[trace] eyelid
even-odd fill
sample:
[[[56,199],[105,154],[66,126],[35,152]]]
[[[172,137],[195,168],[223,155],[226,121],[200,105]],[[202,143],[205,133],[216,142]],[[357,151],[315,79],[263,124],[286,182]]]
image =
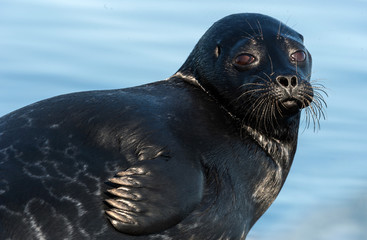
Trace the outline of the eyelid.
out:
[[[303,62],[306,60],[307,56],[306,52],[303,50],[298,50],[294,52],[290,55],[290,58],[292,61]]]
[[[238,55],[235,59],[234,61],[236,65],[241,66],[246,66],[251,64],[256,61],[256,58],[252,55],[247,53],[243,53],[243,54]]]

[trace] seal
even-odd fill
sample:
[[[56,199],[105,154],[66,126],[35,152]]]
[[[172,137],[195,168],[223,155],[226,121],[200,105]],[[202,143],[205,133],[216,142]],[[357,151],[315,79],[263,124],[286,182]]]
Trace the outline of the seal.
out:
[[[311,84],[311,56],[303,44],[303,36],[277,20],[264,15],[247,13],[230,15],[216,22],[201,38],[181,68],[169,79],[127,89],[83,92],[59,96],[35,103],[4,116],[0,120],[0,239],[166,239],[244,239],[253,225],[272,203],[281,189],[290,169],[296,150],[301,109],[306,109],[308,118],[317,120],[323,113],[324,104],[322,85]]]

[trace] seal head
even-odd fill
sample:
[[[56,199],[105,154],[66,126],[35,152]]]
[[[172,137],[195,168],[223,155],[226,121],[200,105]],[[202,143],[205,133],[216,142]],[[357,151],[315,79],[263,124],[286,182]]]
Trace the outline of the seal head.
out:
[[[224,18],[215,23],[204,35],[200,40],[185,63],[179,71],[184,75],[192,76],[191,82],[200,86],[216,99],[234,116],[240,120],[243,128],[249,127],[272,137],[281,138],[288,134],[287,129],[290,120],[299,114],[300,110],[310,105],[314,96],[314,90],[310,83],[312,61],[311,56],[303,44],[303,36],[279,21],[271,17],[259,14],[235,14]]]

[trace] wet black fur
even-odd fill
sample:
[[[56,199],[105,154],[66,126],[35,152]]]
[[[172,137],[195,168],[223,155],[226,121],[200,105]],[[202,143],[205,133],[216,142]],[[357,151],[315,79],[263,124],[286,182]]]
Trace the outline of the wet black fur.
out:
[[[273,202],[283,185],[289,171],[296,150],[300,109],[307,107],[314,118],[318,118],[317,112],[322,112],[322,100],[314,87],[310,84],[311,56],[303,45],[303,36],[276,20],[267,16],[256,14],[237,14],[226,17],[213,25],[200,40],[184,64],[177,73],[167,80],[127,89],[85,92],[59,96],[36,103],[0,118],[0,239],[62,239],[244,239],[252,226]],[[291,96],[287,95],[285,87],[276,79],[280,76],[297,76],[297,85]],[[234,59],[241,53],[250,53],[257,59],[252,65],[240,67],[234,64]],[[289,56],[298,49],[307,52],[306,62],[294,63]],[[287,108],[283,103],[289,98],[299,107]]]

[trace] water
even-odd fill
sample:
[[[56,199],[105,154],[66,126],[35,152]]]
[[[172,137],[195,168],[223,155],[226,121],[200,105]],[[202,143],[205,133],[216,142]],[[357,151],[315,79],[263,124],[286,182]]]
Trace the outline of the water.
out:
[[[180,67],[199,38],[213,22],[231,13],[244,12],[260,12],[280,19],[304,35],[306,44],[313,57],[313,78],[323,82],[329,93],[326,121],[321,121],[321,130],[316,132],[309,129],[300,134],[298,151],[290,174],[283,189],[275,202],[261,219],[255,225],[248,238],[252,240],[274,239],[291,240],[295,239],[334,240],[363,240],[367,239],[367,100],[367,0],[322,1],[315,0],[307,1],[221,1],[217,0],[187,1],[165,1],[79,0],[74,1],[18,0],[1,0],[0,8],[0,115],[45,98],[69,92],[128,87],[167,78]]]

